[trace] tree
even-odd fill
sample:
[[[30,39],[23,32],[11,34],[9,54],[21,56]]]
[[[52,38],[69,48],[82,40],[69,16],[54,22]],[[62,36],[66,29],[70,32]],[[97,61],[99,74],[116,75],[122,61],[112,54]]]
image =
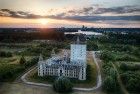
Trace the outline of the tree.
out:
[[[116,82],[117,80],[117,73],[115,69],[111,68],[110,69],[110,75]]]
[[[104,81],[103,86],[103,87],[106,91],[111,92],[116,90],[116,85],[115,81],[111,76],[107,76]]]
[[[120,69],[125,70],[129,69],[128,68],[126,63],[121,63],[120,65]]]
[[[105,62],[114,61],[115,61],[115,57],[111,52],[107,51],[103,51],[101,55],[101,60],[102,58]]]
[[[12,53],[11,52],[7,52],[7,57],[12,57]]]
[[[93,41],[88,41],[87,44],[87,48],[89,51],[98,50],[99,49],[97,43]]]
[[[128,90],[131,91],[140,92],[140,72],[138,71],[128,71],[123,73],[122,72],[121,77],[122,81]]]
[[[26,69],[27,68],[32,66],[36,64],[37,64],[37,63],[39,59],[39,57],[35,57],[30,60],[28,60],[25,64]]]
[[[12,57],[12,53],[10,52],[0,51],[0,57]]]
[[[26,63],[26,61],[23,55],[20,59],[19,63],[22,65]]]
[[[54,90],[57,92],[64,93],[72,91],[72,88],[73,86],[69,79],[65,77],[61,76],[62,77],[57,78],[54,83],[53,86]]]

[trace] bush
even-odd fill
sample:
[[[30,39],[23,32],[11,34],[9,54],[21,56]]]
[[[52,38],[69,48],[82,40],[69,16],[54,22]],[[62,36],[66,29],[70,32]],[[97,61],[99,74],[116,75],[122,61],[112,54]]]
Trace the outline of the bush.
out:
[[[121,63],[120,68],[120,69],[125,71],[129,70],[133,71],[140,70],[140,66],[135,64],[131,64]]]
[[[0,57],[12,57],[12,53],[10,52],[0,51]]]
[[[117,83],[117,73],[115,69],[114,68],[110,68],[110,75]]]
[[[37,64],[38,60],[38,57],[35,57],[25,63],[25,67],[27,68],[28,67],[34,66],[32,65]]]
[[[99,50],[97,43],[96,43],[92,41],[88,41],[87,44],[87,49],[90,51],[96,50],[94,51]]]
[[[26,63],[26,61],[23,55],[20,59],[19,63],[22,65]]]
[[[62,77],[57,78],[54,83],[53,86],[54,90],[57,92],[64,93],[73,91],[72,90],[72,88],[73,86],[69,79],[65,77],[61,76]]]
[[[101,60],[102,58],[105,62],[114,61],[115,59],[115,57],[111,52],[107,51],[103,51],[101,54]]]
[[[129,91],[136,92],[140,92],[140,71],[133,71],[135,72],[131,71],[126,71],[128,72],[125,72],[121,74],[121,78],[126,87]]]
[[[136,57],[126,54],[122,56],[117,58],[118,61],[139,61]]]
[[[103,70],[104,74],[109,75],[110,75],[110,70],[112,67],[112,66],[111,62],[107,62],[103,63],[103,64],[102,68],[103,66]]]
[[[104,90],[106,90],[108,92],[113,92],[117,90],[118,90],[118,84],[117,77],[117,73],[115,69],[111,67],[114,67],[112,66],[112,62],[105,62],[102,67],[103,67],[103,71],[105,75],[105,81],[104,79],[103,86]]]
[[[127,70],[127,64],[125,63],[121,63],[120,65],[120,69],[125,70]]]
[[[115,78],[114,80],[111,76],[107,76],[104,81],[103,86],[104,89],[109,92],[115,91],[117,86],[116,85]]]
[[[24,69],[24,67],[23,66],[8,64],[0,64],[0,79],[1,83],[3,81],[13,81],[15,79],[18,74],[19,73],[23,71]]]

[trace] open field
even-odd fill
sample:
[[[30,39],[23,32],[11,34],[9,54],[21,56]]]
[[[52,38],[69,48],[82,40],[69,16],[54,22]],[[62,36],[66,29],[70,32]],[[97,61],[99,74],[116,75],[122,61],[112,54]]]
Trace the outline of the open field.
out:
[[[26,55],[22,54],[28,49],[29,46],[33,47],[31,46],[36,46],[36,44],[32,43],[0,43],[0,81],[4,81],[9,82],[14,81],[15,78],[16,80],[16,76],[17,78],[20,74],[21,73],[23,72],[33,64],[32,60],[34,59],[32,58],[37,58],[33,55]],[[25,63],[27,64],[20,64],[20,60],[22,56],[25,58]],[[29,50],[28,52],[30,53]]]
[[[21,57],[20,55],[14,55],[16,56],[8,57],[4,58],[0,57],[0,63],[4,63],[3,64],[5,63],[10,64],[19,64],[19,61]],[[27,61],[32,60],[30,59],[34,56],[24,56],[24,57]]]
[[[3,82],[3,81],[6,82],[10,82],[14,81],[17,77],[27,69],[32,66],[32,65],[36,63],[35,58],[36,60],[36,57],[30,56],[24,57],[26,61],[25,64],[20,64],[20,60],[21,56],[12,56],[14,57],[4,58],[0,58],[0,81]]]

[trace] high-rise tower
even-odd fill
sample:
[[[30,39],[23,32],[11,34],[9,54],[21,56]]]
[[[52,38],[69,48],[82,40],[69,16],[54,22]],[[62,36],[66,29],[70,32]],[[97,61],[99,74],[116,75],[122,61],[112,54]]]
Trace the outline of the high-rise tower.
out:
[[[86,63],[86,48],[87,48],[86,44],[84,44],[80,43],[79,37],[78,35],[77,40],[75,44],[71,44],[71,54],[70,61],[73,62],[77,62],[78,61]]]

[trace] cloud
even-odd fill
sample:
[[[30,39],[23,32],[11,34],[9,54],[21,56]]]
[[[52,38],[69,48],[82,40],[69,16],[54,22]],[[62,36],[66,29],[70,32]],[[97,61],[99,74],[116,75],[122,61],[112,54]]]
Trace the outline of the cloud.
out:
[[[136,15],[132,16],[67,16],[63,17],[59,16],[55,16],[51,15],[53,16],[48,16],[49,18],[58,19],[72,20],[79,21],[93,22],[98,21],[110,21],[108,20],[114,21],[112,20],[116,21],[118,20],[127,21],[140,21],[140,16]]]
[[[10,17],[19,18],[26,18],[26,19],[30,18],[28,19],[33,18],[31,19],[37,18],[41,18],[43,16],[33,14],[28,12],[18,11],[14,11],[7,9],[1,9],[0,12],[0,16]]]
[[[98,5],[99,6],[82,7],[84,8],[78,9],[68,10],[64,12],[63,11],[60,13],[53,15],[48,15],[44,16],[38,15],[32,13],[21,11],[14,11],[7,9],[1,9],[0,12],[0,16],[11,17],[18,18],[29,19],[46,18],[59,19],[68,20],[83,21],[87,22],[104,21],[115,21],[119,20],[124,21],[140,21],[140,7],[138,6],[125,6],[115,7],[105,8]],[[114,14],[113,16],[109,15],[104,16],[100,14],[104,14],[106,13],[110,13]],[[126,13],[130,13],[134,15],[125,15],[125,16],[121,14],[125,14]],[[135,13],[139,13],[139,15],[135,15]],[[117,14],[120,14],[118,17]],[[114,16],[115,15],[117,16]]]
[[[81,21],[86,21],[90,22],[95,21],[105,21],[109,20],[113,21],[111,20],[118,21],[116,20],[129,21],[140,21],[140,7],[138,6],[125,6],[115,7],[105,8],[98,5],[98,6],[95,7],[95,6],[86,7],[79,9],[68,10],[68,11],[56,14],[57,15],[50,15],[48,16],[49,18],[60,19],[72,20]],[[103,15],[103,14],[107,14],[108,15]]]
[[[114,7],[110,7],[108,8],[102,7],[98,5],[99,6],[94,6],[86,7],[85,9],[85,7],[81,9],[76,9],[78,10],[75,9],[67,11],[67,14],[70,15],[86,15],[84,16],[91,15],[89,16],[104,14],[106,13],[119,14],[134,13],[138,12],[140,15],[140,7],[138,6],[126,6]]]
[[[66,15],[72,16],[77,15],[88,15],[93,11],[93,7],[85,7],[81,9],[77,9],[69,10],[66,12]]]
[[[120,6],[122,7],[118,7],[104,8],[99,8],[95,11],[93,13],[97,14],[110,13],[122,14],[126,13],[130,13],[139,12],[140,14],[140,8],[137,6]]]

